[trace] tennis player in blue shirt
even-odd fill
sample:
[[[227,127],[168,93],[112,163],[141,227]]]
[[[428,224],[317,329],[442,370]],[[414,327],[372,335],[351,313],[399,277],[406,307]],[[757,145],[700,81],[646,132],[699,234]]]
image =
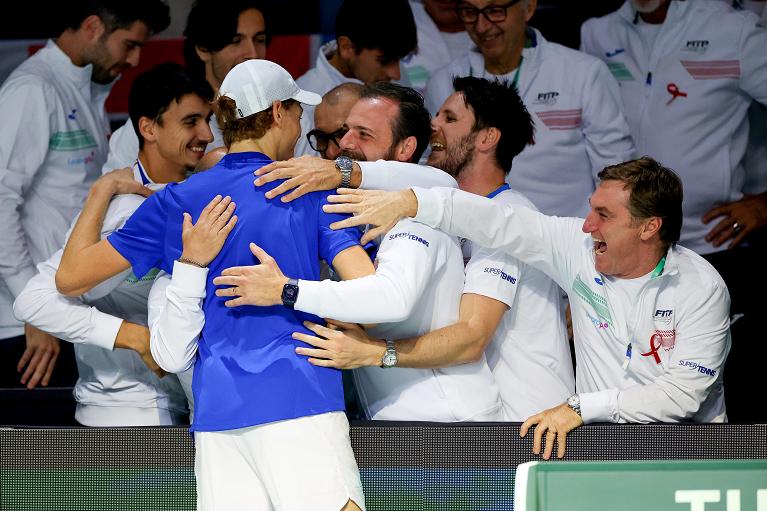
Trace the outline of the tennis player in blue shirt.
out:
[[[130,265],[138,278],[155,268],[180,275],[185,265],[209,267],[204,303],[205,323],[199,338],[193,385],[195,404],[194,421],[198,510],[364,510],[364,497],[349,440],[340,371],[310,365],[295,353],[294,331],[306,331],[302,321],[320,319],[289,308],[295,300],[290,283],[285,287],[284,306],[227,308],[215,295],[212,279],[228,267],[254,264],[248,244],[254,242],[278,259],[287,273],[303,279],[318,280],[320,258],[333,266],[343,279],[355,278],[375,272],[369,258],[361,246],[357,229],[334,231],[328,226],[342,217],[321,212],[328,192],[315,192],[289,203],[267,200],[263,194],[280,183],[255,189],[252,171],[275,160],[291,158],[300,132],[301,103],[316,105],[322,100],[317,94],[301,90],[283,68],[266,60],[251,60],[235,66],[222,83],[216,111],[229,153],[214,167],[151,196],[121,229],[100,242],[91,225],[102,213],[108,200],[91,194],[66,247],[56,280],[61,293],[77,295]],[[194,219],[207,222],[220,232],[221,252],[216,256],[188,250],[182,242],[182,225]]]

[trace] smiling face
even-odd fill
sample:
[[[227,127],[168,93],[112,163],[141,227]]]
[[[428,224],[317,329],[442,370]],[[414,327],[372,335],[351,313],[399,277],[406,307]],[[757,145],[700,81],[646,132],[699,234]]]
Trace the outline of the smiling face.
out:
[[[170,161],[188,170],[193,170],[205,153],[206,146],[214,140],[208,123],[212,113],[210,103],[196,94],[185,94],[178,102],[173,101],[158,121],[154,122],[152,138],[157,145],[158,152],[165,160]]]
[[[601,183],[591,197],[590,202],[591,211],[586,218],[582,228],[583,232],[590,234],[594,242],[595,264],[596,270],[605,275],[623,278],[634,278],[647,274],[645,261],[649,250],[642,241],[641,236],[645,229],[646,220],[635,220],[628,211],[629,191],[621,181],[609,180]]]
[[[427,163],[446,172],[456,178],[471,161],[474,150],[474,145],[477,134],[474,130],[475,116],[464,100],[463,93],[453,93],[445,101],[431,124],[432,129],[431,144],[432,151],[428,158]]]
[[[480,14],[476,22],[465,24],[466,30],[487,61],[496,61],[508,58],[515,48],[519,48],[523,45],[527,23],[534,11],[535,2],[520,1],[506,9],[506,20],[498,22],[490,22],[484,15]],[[491,5],[506,5],[509,0],[461,0],[458,5],[470,6],[479,10]]]
[[[119,28],[109,33],[104,32],[89,48],[85,49],[83,54],[84,62],[92,65],[92,81],[101,84],[109,84],[122,73],[128,69],[137,65],[139,61],[141,49],[149,39],[150,33],[148,26],[142,21],[136,21],[126,29]]]

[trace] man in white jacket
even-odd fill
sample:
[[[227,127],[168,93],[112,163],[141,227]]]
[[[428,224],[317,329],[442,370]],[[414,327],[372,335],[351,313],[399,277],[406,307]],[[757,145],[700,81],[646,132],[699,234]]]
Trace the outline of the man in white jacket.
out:
[[[24,371],[20,381],[30,388],[48,384],[60,348],[57,340],[30,327],[26,328],[26,349],[17,367],[13,367],[25,342],[25,327],[13,317],[12,303],[35,272],[34,266],[47,258],[61,246],[70,223],[81,206],[89,187],[101,173],[101,167],[107,157],[110,128],[104,104],[113,82],[122,72],[138,63],[141,49],[152,34],[162,30],[169,24],[168,7],[160,0],[125,2],[114,0],[100,0],[93,2],[81,2],[67,7],[66,30],[13,71],[0,90],[0,109],[4,116],[0,131],[0,292],[0,365],[0,376],[5,384],[11,383],[17,370]]]
[[[368,231],[363,240],[382,233],[402,217],[409,217],[454,235],[469,237],[477,244],[503,250],[547,274],[567,292],[570,299],[577,356],[576,394],[560,405],[528,418],[521,428],[522,437],[536,423],[534,452],[539,454],[543,434],[547,432],[544,459],[550,456],[558,436],[558,457],[564,456],[566,434],[585,422],[726,422],[722,369],[730,347],[729,294],[720,276],[706,261],[692,251],[676,245],[682,222],[682,185],[677,175],[648,157],[605,168],[599,175],[601,182],[590,200],[590,212],[585,220],[551,217],[531,210],[497,202],[453,189],[416,189],[399,192],[374,192],[355,190],[329,200],[349,203],[328,205],[324,210],[357,214],[333,227],[369,224],[380,226]]]
[[[520,0],[501,3],[494,0],[461,0],[457,5],[458,13],[477,48],[432,74],[425,93],[427,106],[433,115],[452,92],[452,78],[458,76],[469,76],[506,81],[515,85],[535,123],[536,141],[514,159],[514,169],[509,173],[507,182],[523,194],[543,213],[561,216],[584,216],[587,212],[585,201],[598,182],[596,175],[604,166],[624,161],[634,156],[634,147],[622,112],[618,89],[604,64],[593,57],[546,40],[540,32],[527,26],[536,9],[536,0]]]
[[[38,265],[39,273],[31,279],[14,303],[14,311],[18,319],[74,344],[80,377],[73,392],[77,403],[75,419],[86,426],[114,427],[182,424],[186,419],[186,406],[184,394],[175,375],[164,376],[150,354],[147,325],[147,299],[157,270],[138,280],[130,271],[123,272],[79,298],[67,298],[56,291],[55,276],[63,252],[61,248],[48,260]],[[181,181],[203,156],[205,146],[213,139],[208,123],[211,112],[209,90],[196,81],[179,64],[167,63],[159,66],[137,77],[132,86],[129,101],[129,114],[135,121],[131,127],[140,133],[141,147],[129,177],[121,178],[135,183],[135,188],[146,193],[164,188],[165,183]],[[141,194],[119,195],[110,202],[101,230],[102,239],[119,229],[144,200]],[[116,189],[116,177],[126,173],[125,169],[104,175],[93,187],[100,189]],[[104,193],[105,201],[112,195]]]
[[[753,289],[767,285],[767,277],[760,271],[765,253],[749,243],[746,237],[767,223],[767,190],[764,183],[755,196],[744,196],[747,175],[744,164],[750,129],[748,110],[754,101],[767,106],[767,30],[752,13],[734,11],[722,2],[704,2],[661,0],[630,0],[612,14],[587,21],[581,28],[583,49],[606,62],[619,84],[625,113],[639,154],[647,154],[678,172],[685,186],[683,207],[684,219],[680,243],[704,256],[724,278],[732,297],[731,316],[739,318],[733,329],[733,362],[743,360],[732,367],[731,419],[748,421],[767,420],[767,411],[754,408],[747,394],[761,379],[747,368],[751,361],[767,356],[763,343],[755,342],[767,327],[761,305],[752,299]]]
[[[406,0],[389,0],[383,9],[380,4],[366,0],[345,0],[341,5],[336,16],[335,39],[320,47],[315,66],[296,80],[301,88],[314,91],[323,95],[335,86],[348,81],[363,84],[371,84],[381,81],[400,80],[400,60],[416,49],[417,37],[413,15]],[[313,107],[305,108],[302,118],[302,135],[296,147],[295,155],[314,154],[305,137],[314,127]]]

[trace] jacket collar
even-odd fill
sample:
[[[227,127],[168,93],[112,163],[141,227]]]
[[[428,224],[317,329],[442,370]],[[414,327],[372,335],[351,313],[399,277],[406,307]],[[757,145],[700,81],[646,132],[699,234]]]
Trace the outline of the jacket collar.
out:
[[[664,24],[670,22],[675,22],[683,17],[690,5],[690,2],[686,0],[672,0],[670,4]],[[627,0],[617,12],[621,19],[633,25],[638,23],[639,15],[635,9],[631,5],[630,1]]]
[[[98,84],[91,81],[92,73],[92,65],[90,64],[82,67],[74,65],[68,55],[64,53],[54,40],[49,39],[44,48],[40,50],[45,59],[52,67],[55,73],[62,75],[72,82],[78,89],[91,96],[93,100],[102,105],[106,99],[112,87],[116,80],[108,84]]]

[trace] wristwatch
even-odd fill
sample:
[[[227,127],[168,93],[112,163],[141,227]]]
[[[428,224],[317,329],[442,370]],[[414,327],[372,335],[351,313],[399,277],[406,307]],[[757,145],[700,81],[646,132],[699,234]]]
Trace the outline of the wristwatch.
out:
[[[341,175],[341,182],[340,186],[348,189],[351,185],[351,180],[353,165],[353,160],[347,156],[341,155],[335,159],[335,166]]]
[[[283,305],[288,308],[293,309],[298,297],[299,289],[298,284],[298,280],[294,279],[289,279],[287,283],[283,287],[281,298]]]
[[[390,368],[396,366],[398,359],[396,351],[394,342],[391,340],[386,340],[386,350],[382,358],[381,368]]]
[[[579,415],[579,418],[581,415],[581,407],[580,398],[578,394],[574,394],[568,398],[566,403],[568,407],[569,407]]]

